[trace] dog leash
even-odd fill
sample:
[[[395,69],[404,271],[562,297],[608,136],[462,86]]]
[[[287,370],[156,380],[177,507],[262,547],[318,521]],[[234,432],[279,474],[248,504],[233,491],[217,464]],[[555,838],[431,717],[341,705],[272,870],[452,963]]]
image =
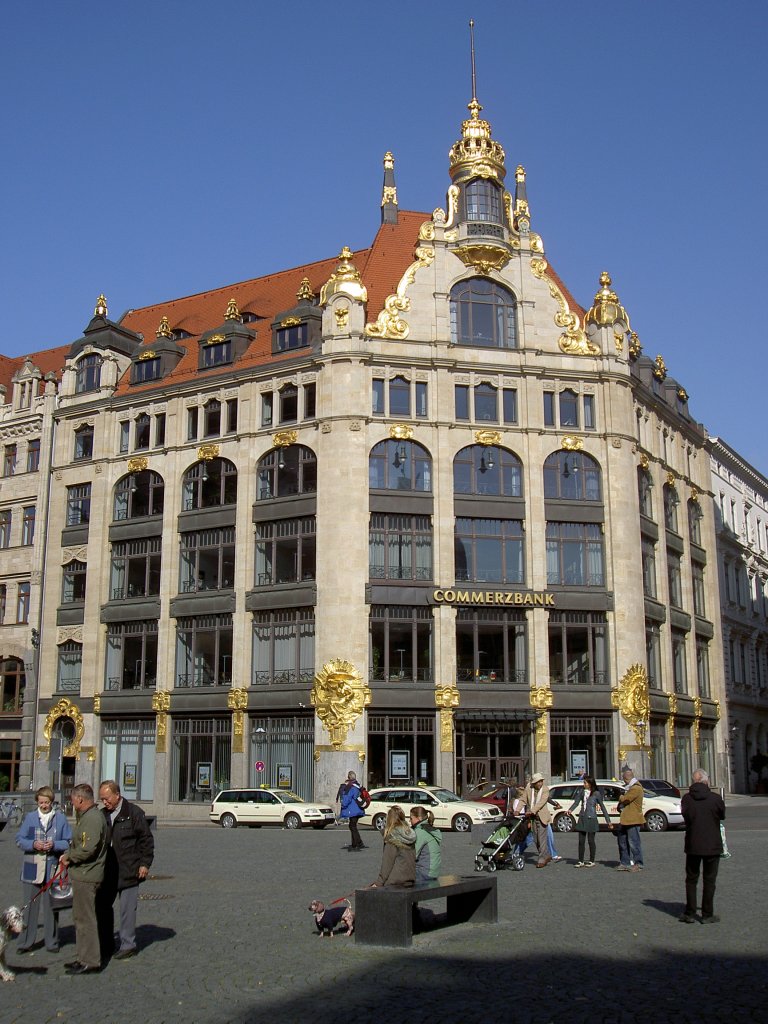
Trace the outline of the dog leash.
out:
[[[332,901],[328,906],[333,906],[344,901],[349,902],[349,897],[354,896],[354,889],[353,891]]]
[[[22,912],[26,910],[41,896],[50,888],[57,879],[63,880],[68,877],[68,870],[66,865],[60,864],[57,870],[51,877],[49,881],[43,885],[32,899],[21,908]]]

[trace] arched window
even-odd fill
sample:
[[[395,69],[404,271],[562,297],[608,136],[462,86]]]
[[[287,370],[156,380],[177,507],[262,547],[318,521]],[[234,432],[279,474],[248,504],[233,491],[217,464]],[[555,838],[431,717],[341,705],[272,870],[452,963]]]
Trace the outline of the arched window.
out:
[[[184,511],[235,504],[237,499],[237,470],[233,463],[225,459],[216,458],[209,460],[200,460],[185,473],[183,480],[183,507]]]
[[[639,509],[642,514],[651,520],[653,517],[652,488],[652,479],[649,471],[641,466],[637,469]]]
[[[701,525],[704,515],[699,501],[692,498],[688,501],[688,513],[689,535],[691,543],[702,546],[702,534]]]
[[[76,369],[76,394],[97,390],[100,385],[100,377],[103,361],[100,355],[93,353],[83,357],[77,364]]]
[[[465,220],[472,221],[490,222],[498,224],[502,223],[502,214],[501,191],[500,187],[487,179],[479,178],[469,182],[463,189]]]
[[[679,533],[679,525],[678,508],[680,504],[680,499],[676,488],[668,483],[664,485],[663,492],[664,515],[665,529],[671,532]]]
[[[264,500],[292,495],[315,493],[317,488],[317,463],[315,453],[305,446],[299,445],[289,445],[270,452],[259,461],[257,468],[258,487],[257,492],[257,500]]]
[[[164,482],[162,477],[153,471],[144,470],[124,476],[117,484],[115,488],[114,511],[114,520],[124,520],[159,514],[163,513],[164,493]]]
[[[544,466],[544,499],[558,499],[572,501],[585,501],[598,502],[602,501],[601,472],[599,464],[590,456],[582,452],[561,450],[550,455],[546,460]]]
[[[505,449],[474,444],[459,451],[454,460],[454,494],[494,495],[519,498],[523,496],[522,465],[518,457]]]
[[[371,451],[369,458],[369,488],[374,489],[393,489],[409,491],[431,492],[432,464],[431,456],[423,446],[415,442],[407,440],[388,439],[377,444]]]
[[[485,278],[472,278],[460,282],[450,291],[451,343],[493,348],[517,348],[516,313],[516,301],[511,292]]]

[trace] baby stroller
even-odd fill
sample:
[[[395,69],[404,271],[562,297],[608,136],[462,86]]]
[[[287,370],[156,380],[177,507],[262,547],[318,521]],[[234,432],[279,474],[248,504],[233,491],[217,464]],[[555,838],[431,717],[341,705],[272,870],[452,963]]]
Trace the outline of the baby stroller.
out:
[[[475,870],[493,872],[500,868],[510,867],[514,870],[523,870],[525,863],[524,857],[518,850],[518,845],[524,841],[530,829],[529,819],[524,816],[507,815],[502,824],[498,825],[483,842],[475,857]]]

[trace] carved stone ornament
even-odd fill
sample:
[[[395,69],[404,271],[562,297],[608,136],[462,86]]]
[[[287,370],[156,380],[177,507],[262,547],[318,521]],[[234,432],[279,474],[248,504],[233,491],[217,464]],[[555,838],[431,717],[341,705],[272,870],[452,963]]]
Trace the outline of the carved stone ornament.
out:
[[[145,455],[140,457],[132,457],[127,460],[127,466],[129,473],[137,473],[146,470],[148,466],[148,459]]]
[[[611,698],[613,707],[617,708],[622,716],[634,733],[637,743],[643,745],[650,718],[650,701],[648,679],[646,670],[641,664],[637,663],[629,668],[619,683],[618,687],[611,691]]]
[[[77,626],[61,627],[57,629],[56,642],[57,646],[70,641],[81,643],[83,642],[83,629],[82,625],[75,625]]]
[[[229,710],[243,711],[247,709],[248,705],[248,691],[244,688],[233,688],[229,690],[227,697],[227,706]]]
[[[80,745],[85,732],[83,716],[78,706],[66,698],[61,698],[51,709],[46,717],[43,732],[44,737],[48,743],[49,749],[55,723],[62,718],[70,718],[74,724],[75,730],[75,737],[73,742],[64,748],[62,756],[78,758],[81,750]]]
[[[340,751],[349,731],[362,714],[366,705],[370,704],[372,695],[370,688],[363,684],[361,675],[352,663],[339,659],[326,663],[316,675],[310,698],[318,718],[330,735],[332,747]]]
[[[297,442],[298,434],[297,430],[288,430],[278,432],[273,435],[273,445],[276,447],[287,447]]]
[[[616,292],[611,289],[611,277],[605,270],[600,276],[600,288],[596,294],[592,306],[585,315],[585,325],[594,324],[599,327],[611,326],[619,322],[625,323],[629,328],[629,318],[624,308],[619,302]]]
[[[197,454],[198,460],[205,461],[210,461],[219,457],[220,449],[220,444],[206,444],[198,447]]]
[[[667,369],[663,358],[660,354],[656,356],[654,363],[653,375],[657,380],[662,381],[667,377]]]
[[[435,687],[435,703],[437,708],[454,708],[459,706],[460,700],[460,694],[458,687],[449,685]]]
[[[390,427],[389,434],[391,439],[400,440],[410,440],[413,436],[413,428],[407,424],[395,424]]]
[[[427,241],[431,242],[434,238],[434,224],[430,221],[426,221],[420,226],[419,235],[419,239],[423,241]],[[445,215],[443,214],[443,220]]]
[[[630,358],[634,361],[642,354],[642,345],[636,332],[631,331],[629,337],[628,351]]]
[[[168,691],[158,690],[152,696],[152,707],[156,714],[156,753],[166,754],[167,750],[167,713],[170,708],[170,694]]]
[[[429,266],[433,262],[435,253],[431,246],[418,246],[415,251],[416,260],[409,266],[400,281],[394,294],[390,294],[385,301],[384,308],[379,314],[376,322],[366,324],[365,331],[366,336],[385,338],[393,340],[404,340],[408,335],[410,329],[408,323],[399,315],[410,310],[410,300],[406,293],[408,288],[414,282],[416,273],[420,268]]]
[[[349,307],[345,305],[339,305],[334,310],[334,316],[336,321],[337,329],[343,329],[347,327],[349,318]]]
[[[558,286],[547,276],[546,272],[548,265],[546,259],[533,257],[530,263],[531,271],[535,277],[546,282],[549,288],[550,294],[556,301],[560,307],[554,318],[555,325],[565,330],[558,342],[560,348],[565,354],[574,355],[594,356],[600,354],[600,348],[588,339],[580,325],[578,316],[570,311],[569,305],[564,295]],[[531,246],[534,250],[533,240]]]
[[[500,446],[502,439],[501,432],[497,430],[490,430],[487,429],[483,430],[475,431],[475,443],[484,446]]]
[[[464,265],[474,267],[478,274],[487,274],[492,270],[499,271],[509,262],[510,254],[505,248],[489,244],[472,244],[460,246],[452,251],[459,258]]]
[[[562,449],[570,451],[579,451],[583,450],[583,439],[571,435],[567,435],[562,438],[561,445]]]
[[[640,457],[640,465],[643,470],[648,470],[650,463],[649,457],[646,453],[642,453]]]
[[[98,694],[93,697],[93,711],[96,715],[101,713],[101,696]]]

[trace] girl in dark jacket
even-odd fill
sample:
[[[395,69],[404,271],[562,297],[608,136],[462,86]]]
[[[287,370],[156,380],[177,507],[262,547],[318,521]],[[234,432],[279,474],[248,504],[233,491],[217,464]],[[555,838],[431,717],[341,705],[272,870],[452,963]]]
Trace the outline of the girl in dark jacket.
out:
[[[383,834],[384,842],[381,867],[378,878],[372,883],[371,888],[387,885],[411,886],[415,883],[416,867],[415,850],[416,836],[413,830],[407,823],[402,808],[396,805],[389,809]]]
[[[602,812],[609,828],[613,827],[603,800],[603,796],[593,776],[585,776],[583,793],[577,796],[570,808],[571,812],[581,804],[580,811],[576,825],[576,829],[579,833],[578,861],[574,866],[578,868],[594,866],[596,851],[596,841],[595,837],[599,827],[598,816],[598,806]],[[585,846],[588,839],[590,859],[584,862]]]

